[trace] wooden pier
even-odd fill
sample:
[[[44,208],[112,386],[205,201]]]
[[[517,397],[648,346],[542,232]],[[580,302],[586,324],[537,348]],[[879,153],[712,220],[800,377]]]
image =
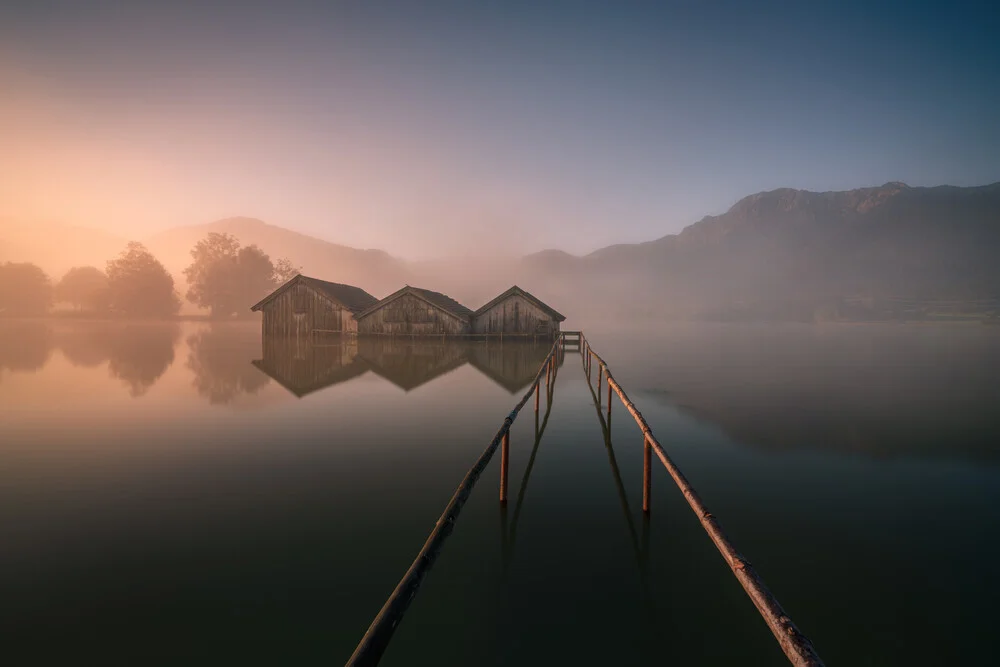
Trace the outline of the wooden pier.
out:
[[[558,335],[525,394],[506,417],[492,440],[462,480],[421,550],[371,624],[347,663],[351,667],[374,665],[378,663],[428,571],[433,565],[474,487],[498,448],[501,452],[499,500],[504,509],[508,500],[510,429],[524,405],[534,396],[535,424],[535,443],[521,488],[523,492],[552,404],[553,388],[561,357],[568,351],[579,352],[609,452],[609,458],[634,542],[641,573],[645,576],[648,554],[648,519],[651,507],[652,479],[652,459],[654,453],[679,488],[695,515],[770,629],[791,664],[799,667],[824,665],[809,640],[795,625],[745,557],[738,552],[723,531],[717,518],[709,512],[687,479],[668,455],[635,405],[612,374],[608,364],[593,350],[582,331],[564,331]],[[617,395],[625,409],[633,418],[643,436],[643,536],[637,540],[610,441],[610,427],[612,412],[612,392]],[[509,536],[504,524],[504,563],[508,561],[520,508],[520,497]],[[545,419],[540,429],[538,422],[543,380],[546,393]],[[595,388],[593,364],[597,364]],[[606,402],[601,390],[606,383]]]

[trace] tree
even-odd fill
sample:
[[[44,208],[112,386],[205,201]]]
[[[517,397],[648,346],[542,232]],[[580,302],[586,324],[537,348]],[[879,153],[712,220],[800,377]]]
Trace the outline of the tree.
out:
[[[174,281],[162,264],[139,242],[130,242],[118,258],[107,263],[107,271],[109,304],[112,310],[132,316],[145,317],[162,317],[176,314],[180,306],[180,302],[174,291]]]
[[[108,278],[103,272],[93,266],[71,268],[56,286],[54,292],[57,300],[71,304],[79,310],[101,311],[107,308],[108,298]]]
[[[40,267],[30,263],[8,263],[0,266],[0,315],[22,316],[27,315],[44,315],[52,304],[52,286],[48,277]]]
[[[189,284],[189,289],[186,295],[189,300],[200,307],[210,309],[213,318],[228,318],[234,315],[249,316],[249,308],[272,290],[299,272],[288,259],[279,260],[276,267],[265,252],[255,245],[241,247],[237,238],[229,234],[209,233],[203,240],[199,241],[191,251],[193,262],[184,271]]]
[[[289,258],[281,258],[274,263],[273,278],[274,287],[282,285],[296,276],[300,274],[300,267],[295,267]]]
[[[198,242],[190,252],[193,262],[184,271],[189,287],[185,298],[200,307],[210,309],[213,317],[229,316],[236,311],[237,267],[237,257],[240,247],[238,239],[230,234],[220,233],[209,233],[206,238]]]

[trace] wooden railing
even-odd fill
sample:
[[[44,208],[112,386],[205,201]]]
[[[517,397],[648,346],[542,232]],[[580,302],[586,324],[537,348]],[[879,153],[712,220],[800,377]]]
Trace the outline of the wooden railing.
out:
[[[809,640],[798,629],[746,559],[737,552],[715,518],[706,508],[689,482],[665,452],[639,411],[613,376],[607,364],[592,348],[583,333],[573,331],[558,336],[526,393],[504,420],[491,442],[462,480],[416,558],[381,609],[347,663],[349,667],[377,665],[424,578],[436,560],[472,490],[497,449],[501,447],[500,502],[507,503],[510,429],[520,411],[533,394],[536,417],[535,445],[528,470],[531,466],[541,433],[537,423],[542,378],[544,374],[547,394],[546,422],[551,404],[555,376],[558,370],[557,355],[564,352],[567,337],[579,343],[584,370],[593,393],[592,366],[595,359],[598,364],[597,390],[593,395],[617,482],[621,486],[610,444],[612,390],[616,393],[641,430],[644,444],[643,500],[644,526],[643,543],[647,540],[652,481],[651,460],[654,452],[672,477],[701,523],[769,627],[791,663],[797,667],[815,667],[824,665]],[[601,390],[605,377],[608,385],[606,416],[601,411]],[[644,579],[648,555],[640,558],[637,544],[637,556]],[[515,511],[514,526],[520,509],[520,501]],[[648,545],[644,544],[640,551],[648,553]],[[628,516],[627,502],[623,500],[625,511]],[[624,500],[624,489],[618,489]]]
[[[581,334],[585,373],[591,383],[593,360],[598,361],[597,396],[601,395],[602,378],[606,377],[608,388],[607,415],[608,429],[610,424],[612,390],[616,393],[641,430],[644,439],[643,512],[650,512],[651,488],[651,452],[655,453],[669,473],[713,542],[771,630],[788,659],[794,666],[823,666],[822,662],[808,638],[798,629],[748,561],[738,553],[722,529],[714,515],[709,512],[687,479],[666,453],[639,411],[613,376],[606,362],[594,351],[586,337]]]
[[[452,531],[461,510],[482,473],[492,458],[497,448],[501,446],[501,468],[500,501],[506,504],[508,487],[509,447],[509,431],[521,409],[534,393],[535,397],[534,408],[538,412],[541,381],[544,373],[546,384],[546,392],[550,392],[557,367],[555,355],[560,351],[561,336],[556,339],[540,367],[529,389],[504,420],[491,442],[462,480],[419,553],[370,626],[348,662],[348,666],[377,665],[389,643],[395,630],[417,592],[426,574],[436,560],[445,541]]]

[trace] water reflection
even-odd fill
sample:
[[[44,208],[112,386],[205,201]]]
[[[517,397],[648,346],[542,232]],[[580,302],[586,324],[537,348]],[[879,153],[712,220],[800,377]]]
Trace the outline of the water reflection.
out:
[[[252,362],[254,366],[298,397],[350,380],[370,371],[407,392],[412,391],[465,365],[469,364],[513,395],[530,384],[550,349],[550,343],[521,342],[498,344],[475,342],[390,339],[383,337],[363,337],[359,339],[337,338],[312,342],[293,339],[265,339],[263,343],[263,357]]]
[[[198,394],[214,405],[226,405],[241,394],[254,395],[270,381],[268,376],[258,372],[246,362],[259,348],[259,334],[255,327],[216,325],[187,337],[188,351],[187,367],[194,375],[192,383]]]
[[[48,361],[53,350],[52,329],[44,323],[27,321],[3,323],[0,327],[0,379],[5,371],[36,372],[42,369]]]
[[[44,368],[54,350],[59,348],[67,360],[76,367],[95,368],[107,362],[110,375],[121,380],[128,387],[130,395],[137,397],[144,395],[171,365],[174,359],[174,349],[181,332],[176,323],[120,324],[111,322],[66,324],[49,322],[13,321],[0,325],[0,369],[24,372],[38,372]]]
[[[516,394],[527,387],[533,380],[540,366],[551,348],[551,342],[533,342],[528,341],[502,344],[491,343],[470,345],[468,359],[471,365],[512,394]],[[559,354],[560,366],[564,358]]]
[[[344,382],[368,372],[368,366],[358,355],[357,341],[346,339],[327,342],[308,343],[295,339],[264,339],[262,359],[252,361],[254,366],[299,398],[303,397],[318,390]]]
[[[447,341],[436,342],[420,341],[408,341],[404,342],[383,337],[370,337],[359,339],[359,353],[373,372],[406,391],[411,391],[466,364],[468,360],[468,345],[459,342]]]
[[[123,382],[132,397],[141,397],[150,389],[172,364],[175,358],[175,347],[180,337],[180,327],[175,323],[158,323],[122,324],[110,323],[90,323],[58,329],[56,341],[66,358],[75,365],[85,367],[95,367],[107,362],[109,374]]]

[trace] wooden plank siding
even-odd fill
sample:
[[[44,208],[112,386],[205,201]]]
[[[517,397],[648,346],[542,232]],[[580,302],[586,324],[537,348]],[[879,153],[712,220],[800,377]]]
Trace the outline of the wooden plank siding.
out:
[[[411,294],[404,294],[362,316],[357,323],[358,334],[385,334],[427,336],[456,335],[468,334],[471,330],[471,322],[467,319],[461,318],[435,306]]]
[[[560,324],[553,317],[530,300],[519,294],[512,294],[487,310],[477,314],[474,319],[473,328],[474,333],[489,334],[535,335],[541,337],[550,337],[559,331]]]
[[[263,313],[262,326],[262,333],[265,338],[299,338],[308,337],[315,331],[346,333],[357,333],[357,322],[350,311],[304,282],[300,282],[276,296],[261,307]]]

